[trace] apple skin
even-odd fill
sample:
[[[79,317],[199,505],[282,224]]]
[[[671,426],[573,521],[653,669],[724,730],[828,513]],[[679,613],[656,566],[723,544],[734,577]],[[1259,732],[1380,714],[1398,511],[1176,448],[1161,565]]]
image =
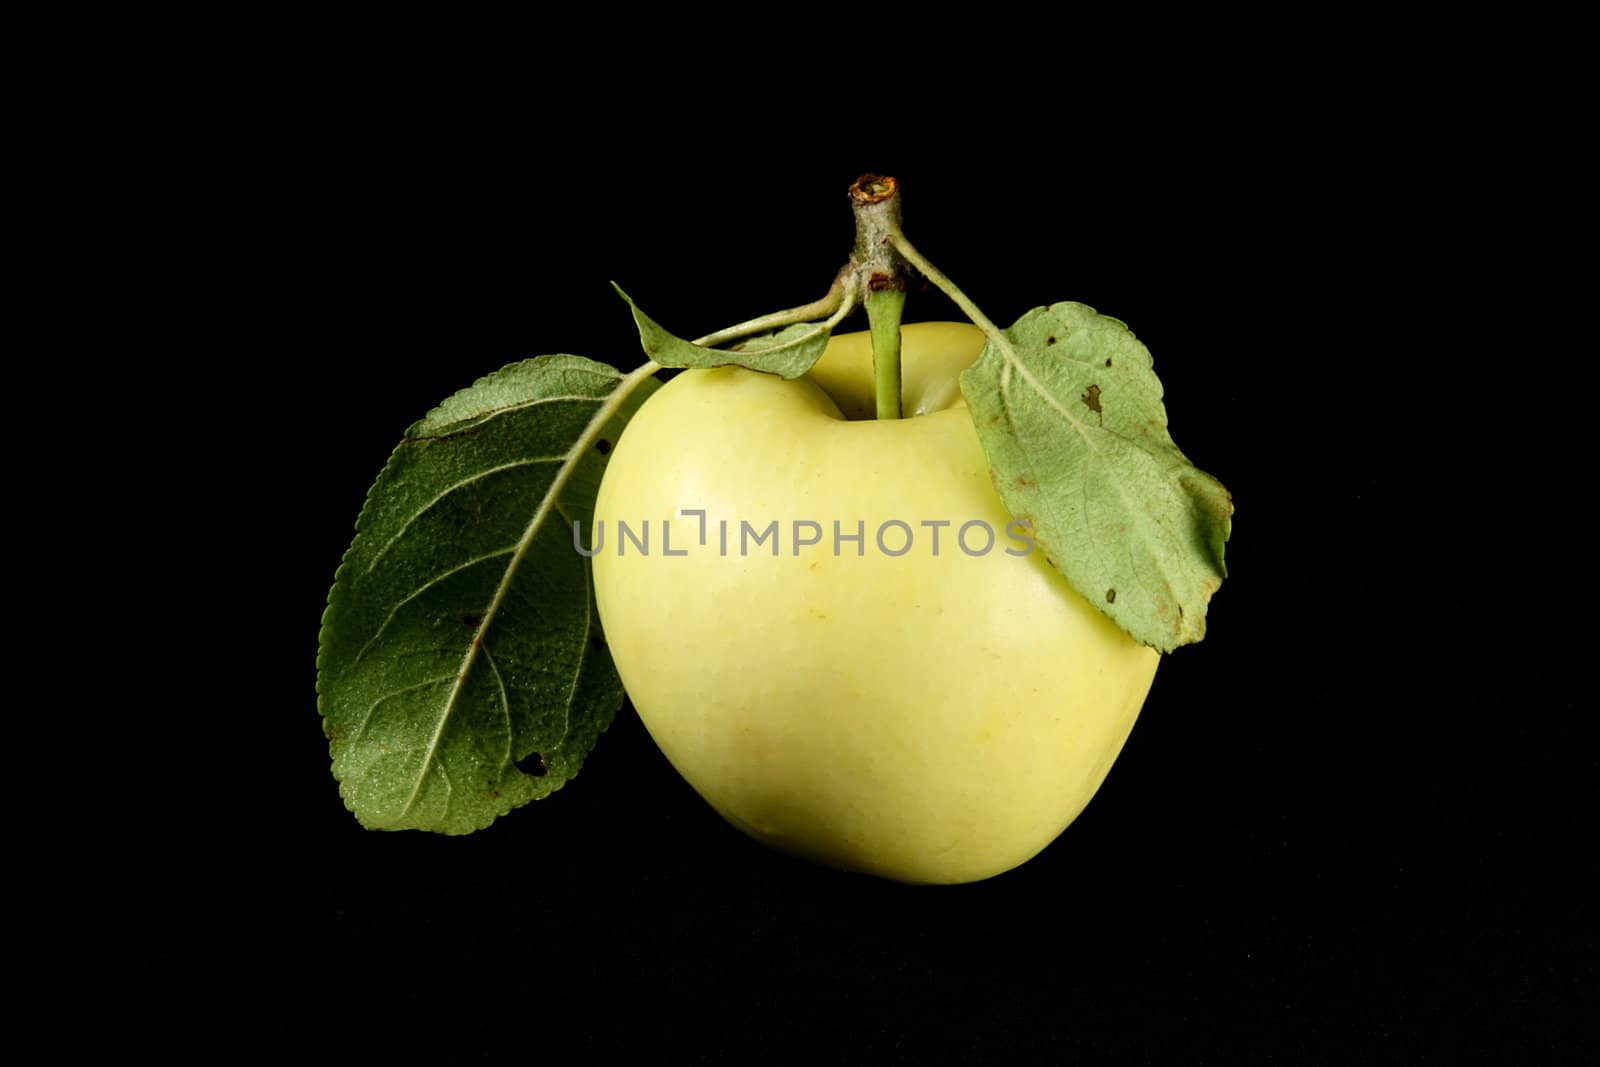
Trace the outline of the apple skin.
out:
[[[1159,654],[1138,644],[1072,590],[1037,547],[1022,557],[991,477],[956,378],[982,349],[983,336],[968,324],[938,323],[903,327],[904,420],[855,421],[873,411],[870,341],[865,333],[836,337],[811,374],[792,382],[739,368],[684,371],[650,398],[627,427],[608,464],[595,509],[607,536],[593,562],[596,596],[606,638],[628,693],[655,741],[683,777],[728,821],[765,844],[833,866],[911,883],[961,883],[990,877],[1027,861],[1057,837],[1093,797],[1128,736],[1152,682]],[[960,525],[982,519],[997,533],[992,551],[969,557],[955,543]],[[898,558],[880,552],[875,531],[892,518],[912,526],[913,546]],[[650,526],[650,554],[617,550],[616,521]],[[740,519],[758,530],[779,520],[779,554],[768,543],[739,555]],[[819,522],[823,541],[794,553],[794,520]],[[834,519],[848,535],[865,521],[864,556],[847,540],[834,555]],[[922,520],[948,519],[936,557]],[[729,522],[728,555],[719,554],[718,520]],[[700,519],[679,509],[706,510],[707,544],[699,545]],[[890,550],[904,543],[903,530],[884,533]],[[663,524],[675,554],[662,555]]]

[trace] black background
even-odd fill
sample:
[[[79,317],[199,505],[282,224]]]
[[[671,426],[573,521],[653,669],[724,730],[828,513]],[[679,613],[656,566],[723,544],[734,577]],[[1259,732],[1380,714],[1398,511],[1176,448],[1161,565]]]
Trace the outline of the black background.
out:
[[[1481,645],[1442,640],[1436,620],[1456,610],[1432,479],[1435,447],[1410,440],[1403,421],[1430,360],[1401,362],[1403,332],[1383,315],[1430,223],[1394,227],[1395,202],[1417,204],[1425,185],[1392,166],[1379,182],[1363,163],[1393,146],[1330,116],[1309,133],[1175,109],[1111,135],[1086,119],[988,130],[1013,151],[973,152],[963,131],[753,139],[723,112],[540,113],[504,126],[432,110],[425,95],[370,110],[353,93],[262,158],[249,231],[261,252],[242,333],[262,342],[256,396],[270,419],[257,490],[277,502],[264,526],[275,547],[260,593],[280,615],[260,646],[250,729],[263,783],[225,837],[240,858],[209,888],[227,978],[288,1019],[321,1010],[340,1020],[333,1042],[461,1034],[462,1051],[499,1042],[531,1058],[569,1047],[705,1060],[800,1057],[870,1061],[1113,1058],[1160,1061],[1407,1061],[1460,1054],[1561,1059],[1588,1040],[1595,997],[1589,845],[1595,758],[1577,746],[1576,701],[1514,668],[1532,642],[1504,619]],[[915,888],[820,869],[761,849],[721,822],[664,762],[628,705],[569,787],[469,838],[364,832],[339,801],[314,706],[316,622],[366,489],[405,427],[450,393],[511,360],[568,351],[631,368],[643,357],[610,278],[685,337],[821,295],[853,238],[845,188],[868,169],[900,177],[909,236],[997,322],[1054,300],[1077,299],[1127,322],[1154,353],[1177,443],[1235,494],[1229,578],[1213,602],[1206,641],[1166,658],[1133,735],[1091,807],[1050,848],[1022,868],[976,886]],[[954,318],[954,308],[932,291],[912,293],[908,319]]]

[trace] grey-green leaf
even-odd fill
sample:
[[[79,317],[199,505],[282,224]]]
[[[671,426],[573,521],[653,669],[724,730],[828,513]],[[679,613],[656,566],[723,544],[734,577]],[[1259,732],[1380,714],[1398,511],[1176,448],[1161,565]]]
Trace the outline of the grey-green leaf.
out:
[[[451,397],[409,429],[369,493],[323,615],[318,661],[318,704],[345,803],[368,828],[471,832],[516,807],[558,789],[573,775],[622,702],[622,688],[599,631],[588,560],[574,549],[574,519],[588,532],[608,446],[655,383],[579,357],[556,354],[512,364]]]
[[[1078,303],[1062,303],[1029,311],[1005,332],[1006,344],[991,341],[960,380],[998,491],[1015,517],[1031,522],[1036,542],[1077,591],[1140,642],[1166,652],[1204,637],[1207,602],[1225,577],[1224,546],[1231,530],[1232,500],[1223,485],[1190,463],[1169,436],[1160,383],[1153,371],[1150,353],[1124,324]]]
[[[645,314],[626,293],[613,283],[614,287],[631,308],[645,354],[666,368],[705,368],[735,365],[780,376],[786,379],[798,378],[808,372],[821,356],[827,345],[831,331],[830,322],[826,321],[791,326],[759,342],[746,342],[737,350],[722,350],[698,345],[673,335]]]

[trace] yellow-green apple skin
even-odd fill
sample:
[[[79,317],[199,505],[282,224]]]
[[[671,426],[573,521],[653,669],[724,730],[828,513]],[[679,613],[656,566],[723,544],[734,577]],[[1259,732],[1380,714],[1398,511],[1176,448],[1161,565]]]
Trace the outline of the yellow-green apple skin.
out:
[[[987,878],[1026,862],[1058,836],[1094,795],[1128,736],[1153,680],[1159,654],[1136,643],[1071,589],[1036,546],[1012,536],[956,378],[982,349],[982,335],[967,324],[939,323],[904,327],[904,419],[874,421],[870,342],[865,333],[836,337],[810,375],[791,381],[738,368],[683,371],[645,403],[615,446],[594,512],[606,535],[593,561],[596,596],[607,642],[629,695],[655,741],[683,777],[728,821],[763,843],[831,865],[910,883],[961,883]],[[996,531],[992,550],[969,556],[956,541],[960,527],[974,519]],[[880,524],[899,519],[913,532],[909,552],[890,556],[877,544]],[[819,524],[822,541],[795,549],[797,519]],[[636,533],[649,524],[649,554],[617,536],[619,520]],[[891,553],[906,544],[905,530],[891,525],[883,537]],[[864,529],[864,543],[834,540],[834,520],[846,536]],[[780,543],[753,541],[775,519]],[[988,538],[972,526],[966,546],[976,552]],[[941,521],[937,556],[926,521]],[[747,554],[741,554],[742,521],[752,528]]]

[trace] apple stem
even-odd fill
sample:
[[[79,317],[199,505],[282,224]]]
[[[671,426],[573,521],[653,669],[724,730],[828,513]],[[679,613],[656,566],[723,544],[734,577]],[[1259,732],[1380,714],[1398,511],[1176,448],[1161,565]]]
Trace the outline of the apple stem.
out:
[[[901,333],[900,323],[906,296],[903,289],[894,288],[868,292],[865,302],[871,336],[877,419],[898,419],[902,417]]]
[[[892,237],[900,228],[900,204],[897,181],[891,177],[868,174],[858,179],[849,190],[857,226],[857,237],[849,268],[854,275],[865,302],[872,344],[877,419],[897,419],[902,417],[901,331],[900,324],[905,301],[905,263],[894,247]]]

